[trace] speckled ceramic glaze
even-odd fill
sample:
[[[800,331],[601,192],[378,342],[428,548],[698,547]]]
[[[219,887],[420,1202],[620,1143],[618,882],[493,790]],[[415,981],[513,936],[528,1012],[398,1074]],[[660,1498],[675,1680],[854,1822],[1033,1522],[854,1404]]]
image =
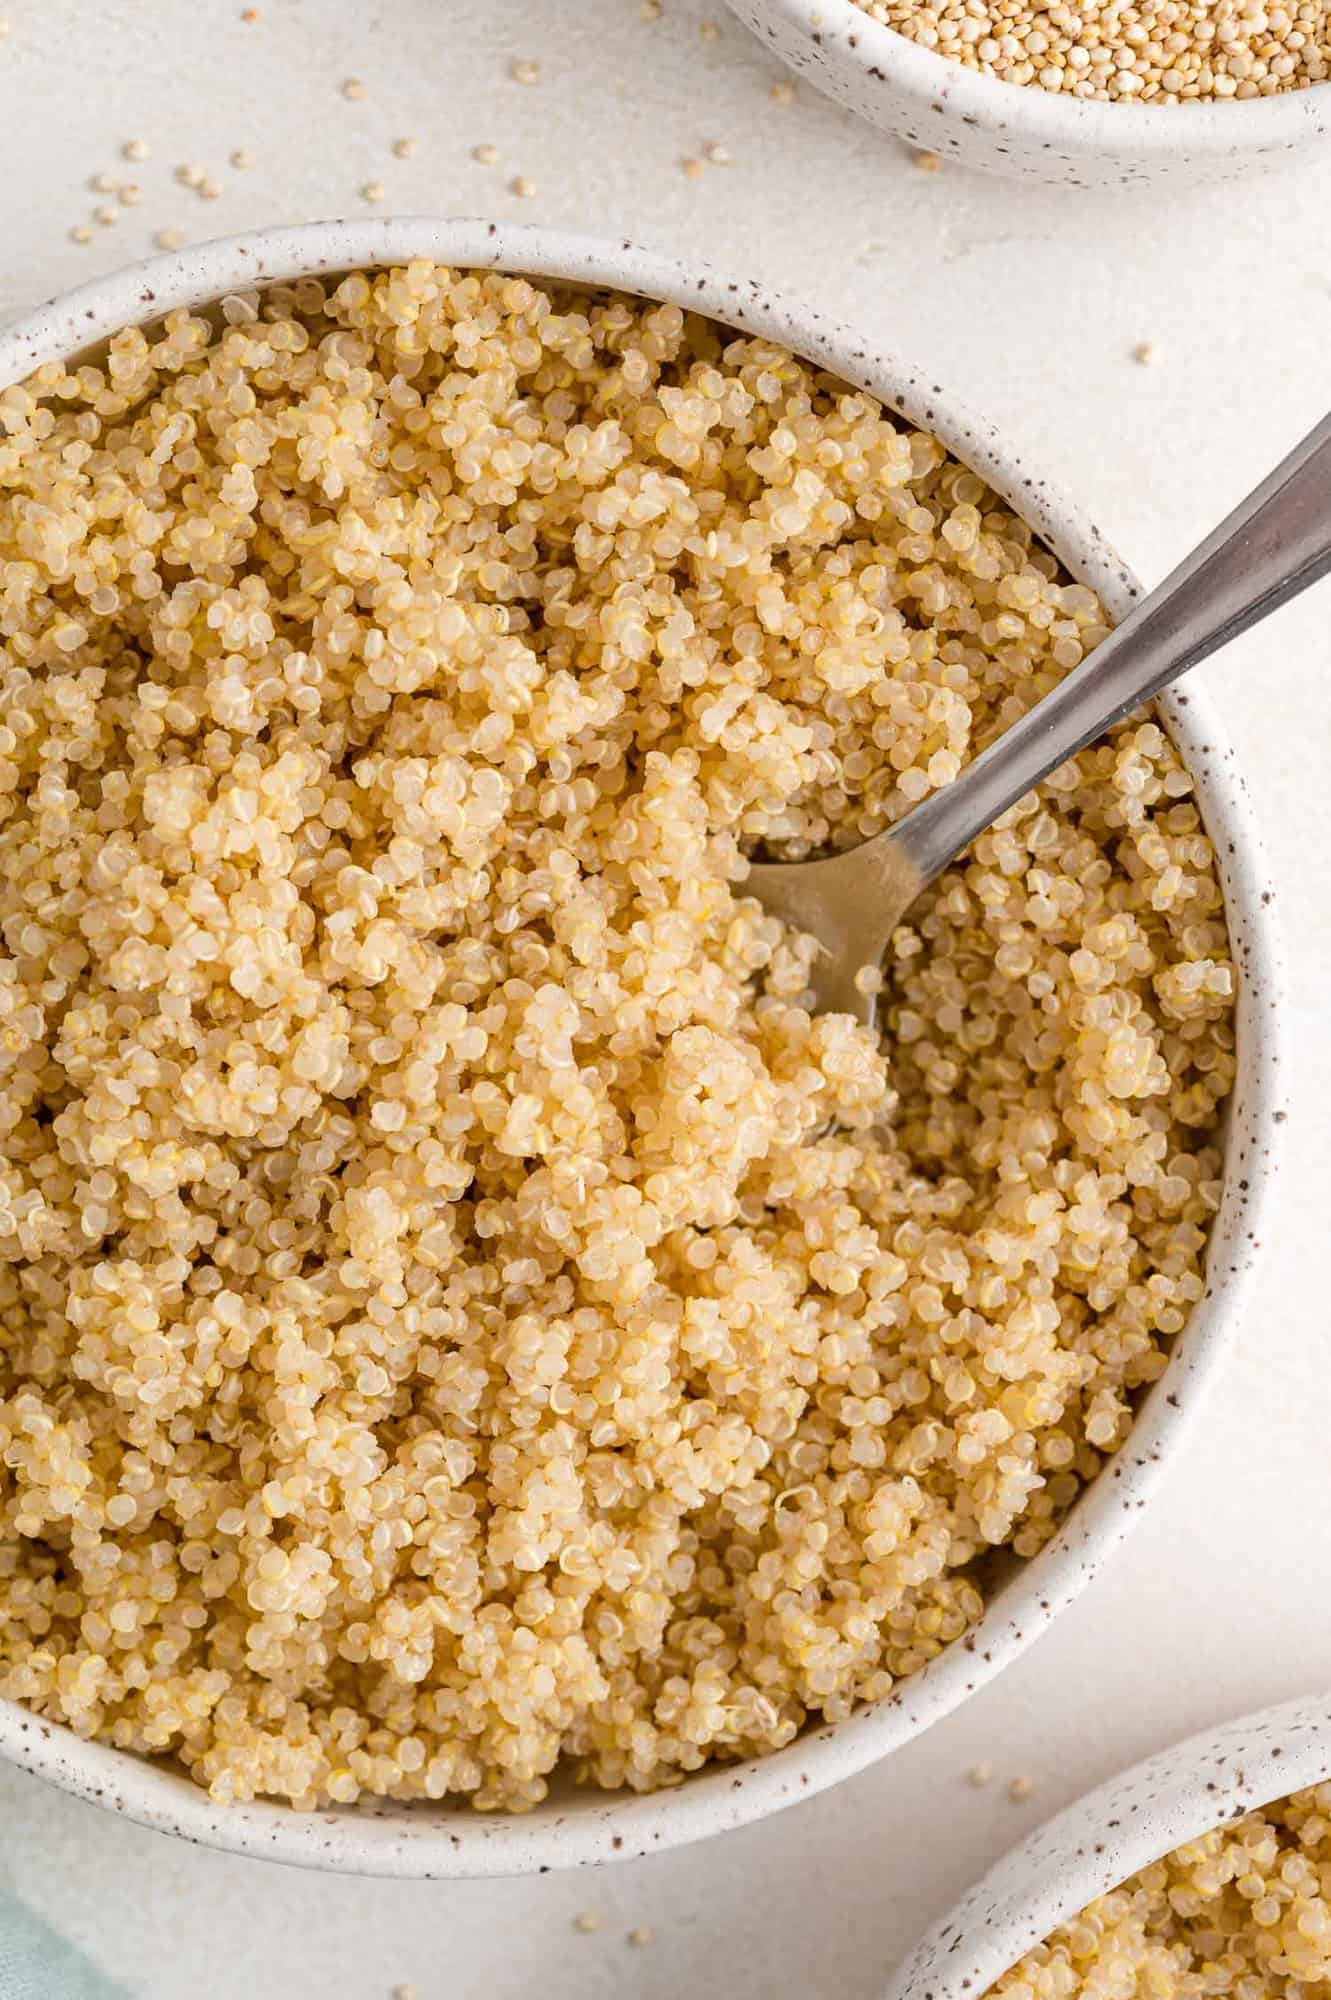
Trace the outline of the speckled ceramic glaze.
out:
[[[867,120],[911,144],[983,171],[1086,189],[1201,184],[1280,164],[1331,138],[1331,83],[1257,100],[1157,107],[1087,100],[1001,82],[923,48],[877,21],[851,0],[728,0],[733,12],[799,76]]]
[[[1188,1739],[1129,1769],[1058,1814],[1002,1859],[919,1944],[891,1979],[883,2000],[976,2000],[1025,1953],[1101,1894],[1199,1834],[1331,1776],[1331,1696],[1293,1700]]]
[[[219,1808],[179,1773],[79,1738],[12,1705],[0,1703],[0,1754],[103,1806],[194,1841],[319,1868],[414,1878],[542,1871],[649,1853],[752,1821],[851,1775],[925,1730],[1008,1664],[1072,1601],[1137,1520],[1178,1447],[1239,1320],[1260,1244],[1262,1210],[1280,1134],[1279,1067],[1282,985],[1268,879],[1239,774],[1200,694],[1189,690],[1160,705],[1191,772],[1219,862],[1240,982],[1238,1084],[1231,1105],[1224,1195],[1209,1250],[1206,1293],[1176,1344],[1168,1373],[1148,1394],[1128,1443],[1038,1559],[1010,1567],[979,1625],[884,1702],[837,1724],[812,1729],[787,1749],[757,1762],[708,1768],[677,1789],[643,1797],[562,1788],[525,1817],[482,1816],[461,1805],[366,1805],[305,1816],[273,1803]],[[228,239],[153,260],[59,298],[0,334],[0,386],[48,361],[95,349],[116,328],[256,285],[424,257],[626,290],[678,303],[785,344],[877,396],[965,459],[1024,515],[1076,576],[1100,591],[1115,617],[1129,609],[1139,587],[1091,525],[940,384],[817,310],[783,299],[756,282],[675,265],[634,245],[477,221],[403,220],[328,222]]]

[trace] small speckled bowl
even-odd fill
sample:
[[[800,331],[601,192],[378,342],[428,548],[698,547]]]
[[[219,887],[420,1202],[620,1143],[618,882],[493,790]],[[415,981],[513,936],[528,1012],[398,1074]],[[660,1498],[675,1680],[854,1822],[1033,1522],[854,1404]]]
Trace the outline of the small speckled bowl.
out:
[[[976,169],[1018,178],[1093,190],[1211,183],[1287,162],[1331,136],[1331,82],[1262,99],[1157,107],[1080,99],[995,79],[918,45],[877,21],[851,0],[728,0],[733,12],[797,74],[855,113],[909,143]]]
[[[0,1703],[0,1754],[109,1809],[193,1841],[324,1869],[409,1878],[537,1872],[653,1852],[757,1819],[849,1776],[918,1735],[1008,1665],[1078,1594],[1138,1519],[1179,1447],[1239,1321],[1251,1282],[1282,1119],[1279,1095],[1283,984],[1268,877],[1237,768],[1199,691],[1188,690],[1159,705],[1190,772],[1218,856],[1239,983],[1239,1072],[1229,1114],[1224,1192],[1210,1245],[1205,1295],[1176,1343],[1167,1375],[1146,1395],[1129,1441],[1036,1560],[1006,1566],[978,1626],[880,1704],[833,1725],[812,1728],[787,1749],[757,1762],[707,1768],[676,1789],[641,1798],[559,1786],[543,1806],[524,1817],[480,1815],[464,1806],[378,1803],[305,1815],[270,1802],[220,1808],[177,1771],[80,1738],[11,1704]],[[0,386],[53,359],[92,354],[115,329],[264,284],[424,258],[619,289],[681,305],[782,343],[880,398],[912,423],[930,430],[1012,502],[1076,577],[1098,589],[1114,617],[1124,615],[1139,587],[1087,520],[941,385],[827,315],[750,282],[663,260],[625,240],[607,241],[476,220],[404,219],[310,224],[213,242],[139,265],[63,296],[0,332]]]
[[[1007,1855],[931,1930],[894,1974],[883,2000],[978,2000],[1025,1953],[1096,1898],[1190,1839],[1331,1776],[1331,1697],[1301,1697],[1196,1735],[1138,1764],[1063,1810]]]

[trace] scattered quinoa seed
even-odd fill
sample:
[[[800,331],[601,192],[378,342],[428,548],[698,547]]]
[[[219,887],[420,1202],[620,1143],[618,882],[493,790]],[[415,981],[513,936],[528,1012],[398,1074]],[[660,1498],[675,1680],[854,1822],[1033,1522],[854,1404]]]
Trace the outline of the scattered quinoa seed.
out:
[[[70,239],[79,245],[85,245],[93,241],[96,231],[89,225],[84,222],[73,226],[69,232]]]
[[[540,63],[532,60],[519,60],[511,63],[509,73],[512,79],[520,84],[531,85],[539,81],[541,73]]]
[[[244,148],[237,148],[230,153],[229,162],[232,167],[239,171],[246,171],[252,169],[255,164],[255,156],[253,152]]]
[[[796,91],[795,83],[787,79],[778,79],[771,84],[768,95],[771,101],[780,106],[788,106],[794,102]]]
[[[695,157],[685,157],[680,164],[684,174],[691,179],[699,179],[703,177],[705,170],[703,159]]]
[[[526,176],[519,175],[514,177],[509,184],[511,193],[520,198],[533,198],[536,193],[536,187],[534,182]]]
[[[197,191],[201,199],[211,201],[220,198],[223,191],[221,184],[211,176],[206,176],[198,183]]]
[[[379,203],[385,198],[385,185],[377,180],[363,184],[361,191],[362,198],[369,203]]]
[[[113,193],[117,187],[113,176],[103,171],[92,176],[88,184],[91,190],[98,193],[107,194]]]
[[[151,149],[148,143],[141,138],[135,137],[125,142],[122,149],[123,156],[128,160],[134,162],[141,162],[147,160],[151,154]]]
[[[362,79],[351,77],[344,80],[341,86],[341,93],[346,100],[356,101],[366,98],[366,86]]]
[[[627,1940],[630,1945],[636,1947],[645,1947],[655,1942],[655,1930],[650,1926],[642,1925],[633,1928],[627,1934]]]
[[[400,159],[408,159],[414,156],[418,149],[418,142],[416,138],[409,136],[398,138],[394,143],[392,149],[395,156]]]
[[[983,1761],[971,1767],[967,1774],[968,1781],[974,1788],[982,1788],[990,1783],[994,1774],[993,1764]]]
[[[168,251],[181,248],[185,240],[183,233],[178,229],[171,227],[164,227],[156,232],[154,240],[158,248]]]
[[[117,191],[119,200],[123,206],[137,206],[143,200],[143,190],[140,184],[130,182],[120,184]]]
[[[1153,342],[1145,341],[1136,345],[1133,351],[1133,358],[1139,365],[1146,366],[1154,365],[1159,359],[1159,350]]]
[[[1031,1777],[1023,1775],[1013,1779],[1008,1786],[1008,1796],[1014,1802],[1021,1802],[1029,1798],[1033,1793],[1035,1788],[1034,1781]]]
[[[590,1934],[598,1931],[602,1928],[604,1920],[602,1915],[598,1910],[589,1909],[578,1913],[573,1920],[575,1930],[584,1934]]]
[[[715,142],[710,142],[703,149],[706,160],[710,163],[716,165],[730,165],[733,161],[733,156],[728,147],[723,144]]]
[[[708,42],[712,42],[718,39],[719,31],[717,23],[710,19],[704,19],[700,25],[699,32],[702,39]]]
[[[475,161],[486,166],[493,166],[499,162],[500,156],[498,147],[491,143],[482,143],[473,147],[472,156]]]
[[[663,13],[662,0],[641,0],[640,11],[640,19],[648,23],[660,20]]]
[[[95,209],[93,213],[95,222],[103,227],[112,227],[120,221],[120,212],[117,207],[107,204]]]
[[[941,156],[935,152],[927,150],[915,150],[912,155],[913,164],[920,171],[932,174],[938,172],[943,164]]]

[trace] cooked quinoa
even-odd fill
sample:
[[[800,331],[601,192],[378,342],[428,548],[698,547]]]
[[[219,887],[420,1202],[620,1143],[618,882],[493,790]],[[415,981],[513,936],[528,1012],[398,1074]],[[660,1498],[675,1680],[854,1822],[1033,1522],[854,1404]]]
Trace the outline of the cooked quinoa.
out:
[[[812,948],[744,896],[745,853],[851,843],[907,812],[1079,661],[1106,630],[1100,606],[940,444],[781,350],[663,306],[421,264],[293,287],[115,336],[101,365],[48,366],[0,402],[0,1691],[109,1744],[176,1757],[220,1802],[272,1794],[305,1808],[366,1793],[530,1807],[559,1759],[599,1786],[653,1788],[881,1698],[981,1617],[986,1551],[1034,1555],[1128,1428],[1196,1299],[1222,1170],[1216,1123],[1233,1075],[1233,975],[1213,854],[1178,755],[1154,721],[1126,723],[1022,802],[923,898],[886,967],[885,1036],[804,1007]]]
[[[1324,1991],[1331,1978],[1331,1784],[1321,1784],[1261,1809],[1185,1844],[1097,1900],[1028,1954],[989,1990],[988,2000],[1118,2000],[1118,1996],[1234,1996],[1237,2000],[1295,2000],[1309,1991]]]
[[[868,14],[931,51],[1006,82],[1089,99],[1161,105],[1255,99],[1331,81],[1331,7],[1326,0],[1062,0],[1062,4],[1041,5],[1039,0],[858,0]]]

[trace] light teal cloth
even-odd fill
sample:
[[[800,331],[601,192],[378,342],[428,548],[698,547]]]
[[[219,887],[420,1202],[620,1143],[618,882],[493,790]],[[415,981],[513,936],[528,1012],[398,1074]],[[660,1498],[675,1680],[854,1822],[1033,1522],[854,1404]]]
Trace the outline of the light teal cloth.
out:
[[[124,1988],[108,1980],[79,1952],[9,1894],[0,1889],[0,2000],[130,2000]]]

